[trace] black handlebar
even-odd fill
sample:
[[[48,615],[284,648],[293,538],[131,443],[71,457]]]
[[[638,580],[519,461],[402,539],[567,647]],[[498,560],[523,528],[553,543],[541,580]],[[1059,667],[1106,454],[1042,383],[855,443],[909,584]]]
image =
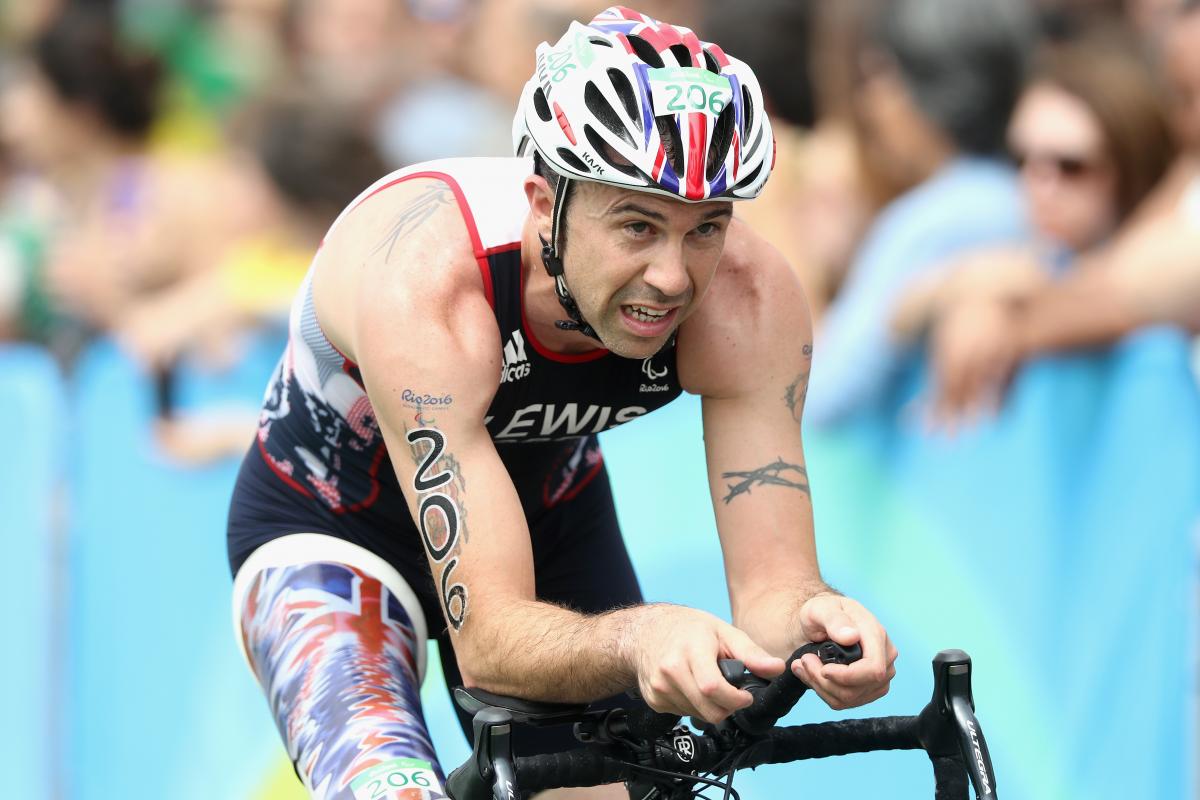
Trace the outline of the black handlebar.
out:
[[[679,717],[636,706],[605,712],[579,712],[575,736],[591,745],[563,753],[515,758],[511,744],[512,712],[489,706],[475,712],[474,756],[450,774],[446,789],[453,800],[510,800],[552,788],[591,786],[627,781],[631,783],[668,780],[700,782],[700,773],[735,770],[769,764],[879,750],[924,749],[933,763],[937,800],[968,800],[967,779],[973,785],[978,800],[996,800],[994,772],[982,732],[974,715],[970,658],[960,650],[941,651],[933,662],[935,680],[932,700],[918,716],[857,719],[779,728],[773,726],[808,688],[791,670],[792,661],[812,651],[825,663],[851,663],[861,658],[861,648],[825,643],[807,645],[794,653],[784,674],[768,682],[747,673],[740,662],[726,661],[719,666],[727,681],[754,694],[755,702],[717,726],[706,726],[703,736],[678,725]],[[527,704],[521,713],[529,715],[534,704]],[[671,792],[660,797],[688,796]]]
[[[920,718],[912,716],[858,719],[773,729],[748,747],[738,762],[739,769],[879,750],[913,750],[922,748],[919,736]],[[626,780],[637,773],[639,768],[595,749],[581,749],[562,753],[516,758],[515,768],[518,783],[523,792],[529,793],[562,787],[589,786]],[[658,765],[699,772],[712,770],[725,755],[712,741],[702,737],[692,737],[696,744],[691,759],[685,762],[680,758],[674,765]],[[961,779],[961,763],[958,771]]]

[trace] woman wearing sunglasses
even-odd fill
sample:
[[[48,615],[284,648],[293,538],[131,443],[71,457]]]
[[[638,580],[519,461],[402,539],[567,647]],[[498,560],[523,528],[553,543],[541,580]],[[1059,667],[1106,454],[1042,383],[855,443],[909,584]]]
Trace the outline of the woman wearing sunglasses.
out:
[[[927,331],[934,378],[932,413],[935,421],[950,426],[996,408],[1020,352],[1014,312],[1053,282],[1111,244],[1117,231],[1136,216],[1169,167],[1175,154],[1165,98],[1154,73],[1133,42],[1107,31],[1052,45],[1044,51],[1016,107],[1008,132],[1008,146],[1018,168],[1035,240],[1020,248],[980,252],[942,273],[945,277],[917,286],[903,304],[894,324],[901,334],[914,337]]]

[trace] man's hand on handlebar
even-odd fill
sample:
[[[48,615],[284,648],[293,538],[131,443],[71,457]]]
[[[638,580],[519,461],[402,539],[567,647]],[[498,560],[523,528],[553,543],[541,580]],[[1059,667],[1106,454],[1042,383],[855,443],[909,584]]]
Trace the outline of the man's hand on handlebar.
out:
[[[793,672],[816,692],[832,709],[839,710],[864,705],[886,695],[895,672],[894,663],[898,655],[885,630],[872,614],[855,600],[830,592],[824,592],[813,596],[802,605],[799,615],[802,637],[808,641],[831,640],[843,646],[861,644],[863,658],[851,664],[823,664],[816,655],[808,654],[792,663]]]
[[[632,654],[640,691],[645,702],[656,711],[699,717],[716,724],[736,710],[750,706],[752,699],[750,692],[732,686],[723,677],[718,667],[718,659],[739,659],[752,672],[766,679],[782,674],[786,662],[769,654],[742,631],[706,612],[678,606],[660,605],[648,608],[634,631]]]

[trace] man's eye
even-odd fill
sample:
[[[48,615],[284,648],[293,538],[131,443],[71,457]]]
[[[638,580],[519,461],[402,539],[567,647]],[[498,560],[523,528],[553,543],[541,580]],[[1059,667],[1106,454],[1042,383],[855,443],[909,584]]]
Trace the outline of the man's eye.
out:
[[[696,227],[695,231],[702,236],[709,236],[718,233],[720,230],[720,226],[715,223],[707,222]]]
[[[627,223],[626,222],[625,229],[632,234],[637,235],[644,235],[651,232],[651,226],[647,223],[643,221],[636,221]]]

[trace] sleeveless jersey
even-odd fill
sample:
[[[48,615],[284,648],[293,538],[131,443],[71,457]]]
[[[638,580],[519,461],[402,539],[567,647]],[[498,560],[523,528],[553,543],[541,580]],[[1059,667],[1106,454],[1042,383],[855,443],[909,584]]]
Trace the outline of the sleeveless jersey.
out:
[[[515,484],[528,518],[573,497],[601,470],[602,460],[595,434],[659,408],[681,393],[676,369],[674,339],[651,359],[624,359],[601,349],[579,354],[559,354],[546,349],[533,335],[524,314],[520,236],[528,208],[521,181],[533,170],[530,159],[481,158],[435,161],[391,173],[366,190],[338,219],[375,195],[412,178],[439,178],[451,188],[467,227],[488,300],[493,307],[500,334],[501,371],[499,386],[484,421]],[[313,306],[311,268],[297,295],[289,319],[289,342],[266,390],[256,443],[258,454],[277,485],[288,487],[294,503],[305,504],[340,528],[368,527],[418,539],[357,366],[326,339]],[[414,395],[408,399],[435,411],[445,398]],[[415,387],[428,387],[418,374],[399,378]],[[243,471],[257,460],[251,452]]]

